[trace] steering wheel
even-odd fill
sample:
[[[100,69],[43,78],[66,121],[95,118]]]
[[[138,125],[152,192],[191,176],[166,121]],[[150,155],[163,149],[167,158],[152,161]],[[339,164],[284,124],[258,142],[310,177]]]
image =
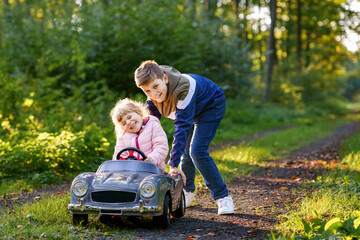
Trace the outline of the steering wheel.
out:
[[[140,150],[136,148],[132,147],[128,147],[123,149],[117,154],[116,160],[139,160],[144,161],[146,159],[146,155]],[[129,155],[125,158],[121,157],[121,153],[128,151],[129,153]],[[134,156],[134,152],[138,153],[142,158],[143,159],[138,159],[138,158]]]

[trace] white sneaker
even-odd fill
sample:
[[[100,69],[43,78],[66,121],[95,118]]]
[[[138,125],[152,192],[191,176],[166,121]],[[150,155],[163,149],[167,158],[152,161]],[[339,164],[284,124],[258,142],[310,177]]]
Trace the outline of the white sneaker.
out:
[[[188,192],[184,190],[182,191],[184,191],[185,199],[186,207],[189,207],[191,202],[195,199],[194,198],[195,194],[192,192]]]
[[[232,197],[228,195],[228,196],[225,197],[217,200],[218,206],[218,215],[233,214],[234,212],[234,206],[233,202]]]

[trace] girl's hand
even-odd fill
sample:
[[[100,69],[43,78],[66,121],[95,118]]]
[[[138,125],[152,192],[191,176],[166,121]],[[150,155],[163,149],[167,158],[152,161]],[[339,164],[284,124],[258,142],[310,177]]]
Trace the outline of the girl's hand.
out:
[[[181,176],[183,181],[184,187],[186,184],[186,177],[182,170],[178,169],[179,168],[171,167],[170,165],[170,174],[182,175]]]
[[[165,163],[164,161],[156,162],[158,161],[154,161],[150,158],[148,157],[143,161],[152,162],[160,168],[160,170],[164,172],[165,170]]]

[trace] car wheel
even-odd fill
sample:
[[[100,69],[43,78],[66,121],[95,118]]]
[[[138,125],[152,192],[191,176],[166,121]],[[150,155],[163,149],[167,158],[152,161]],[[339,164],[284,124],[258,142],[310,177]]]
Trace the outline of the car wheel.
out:
[[[169,196],[167,193],[164,200],[163,213],[163,214],[159,216],[154,216],[153,219],[155,225],[162,228],[166,228],[169,226],[170,222],[170,201]]]
[[[180,201],[179,208],[174,211],[173,213],[172,211],[172,216],[177,217],[175,218],[180,218],[184,216],[185,215],[186,207],[185,196],[183,191],[180,192],[182,193],[181,196]]]
[[[76,225],[80,225],[84,226],[88,224],[88,214],[75,214],[71,215],[73,216],[73,224]]]

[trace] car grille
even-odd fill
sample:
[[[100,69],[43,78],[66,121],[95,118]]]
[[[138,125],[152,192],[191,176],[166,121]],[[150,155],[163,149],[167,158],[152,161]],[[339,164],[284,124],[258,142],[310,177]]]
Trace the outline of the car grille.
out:
[[[116,191],[101,191],[99,192],[94,192],[91,194],[92,200],[92,201],[96,202],[113,203],[117,203],[134,202],[136,197],[136,193],[132,192]]]

